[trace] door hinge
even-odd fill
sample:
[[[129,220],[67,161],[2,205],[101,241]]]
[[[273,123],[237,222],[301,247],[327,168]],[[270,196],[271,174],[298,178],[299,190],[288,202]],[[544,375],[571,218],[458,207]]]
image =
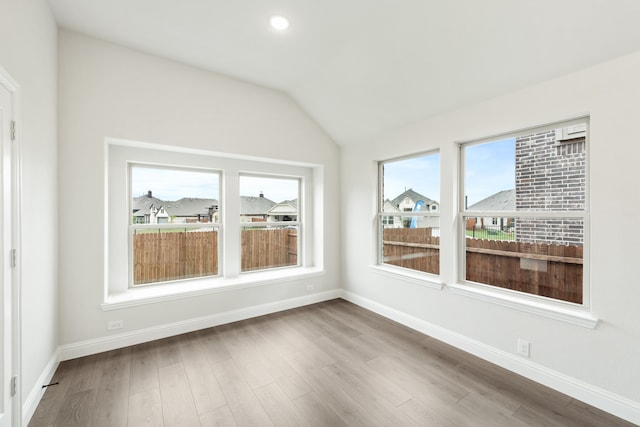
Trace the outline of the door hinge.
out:
[[[15,396],[15,395],[17,391],[17,377],[15,376],[14,375],[11,379],[10,388],[10,392],[11,396]]]
[[[11,249],[11,251],[10,258],[11,256],[10,262],[11,268],[15,268],[16,266],[16,249]]]
[[[16,123],[15,121],[11,121],[10,128],[10,135],[11,141],[14,141],[16,138]]]

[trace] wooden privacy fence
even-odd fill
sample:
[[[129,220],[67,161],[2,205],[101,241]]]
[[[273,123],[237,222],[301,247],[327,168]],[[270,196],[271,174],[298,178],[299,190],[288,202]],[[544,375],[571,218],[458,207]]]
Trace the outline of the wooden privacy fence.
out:
[[[133,235],[133,285],[215,275],[218,275],[218,231],[172,231],[159,233],[138,233]],[[297,265],[297,229],[265,229],[261,228],[241,230],[242,246],[241,251],[242,271]]]
[[[439,275],[439,237],[432,236],[432,228],[385,228],[383,231],[383,258],[385,263],[398,266]]]
[[[466,238],[466,280],[483,283],[523,292],[581,304],[583,299],[582,289],[583,277],[583,250],[582,246],[564,245],[471,239]]]
[[[293,228],[274,229],[254,228],[242,230],[241,241],[241,272],[249,271],[268,268],[274,268],[288,266],[297,265],[297,229]]]
[[[583,263],[583,250],[581,246],[558,245],[542,243],[532,243],[466,238],[466,280],[576,303],[582,303]],[[439,237],[432,236],[431,228],[404,228],[394,229],[383,229],[383,257],[384,263],[439,275]]]
[[[214,275],[218,274],[218,259],[217,255],[218,237],[217,231],[181,231],[183,232],[137,233],[133,235],[133,285]]]

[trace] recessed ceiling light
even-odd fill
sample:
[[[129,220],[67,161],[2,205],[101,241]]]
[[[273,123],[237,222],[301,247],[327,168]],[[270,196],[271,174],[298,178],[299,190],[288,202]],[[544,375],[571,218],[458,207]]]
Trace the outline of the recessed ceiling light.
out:
[[[289,27],[289,23],[288,19],[282,16],[278,15],[275,15],[271,16],[269,21],[271,26],[275,29],[281,31],[285,30]]]

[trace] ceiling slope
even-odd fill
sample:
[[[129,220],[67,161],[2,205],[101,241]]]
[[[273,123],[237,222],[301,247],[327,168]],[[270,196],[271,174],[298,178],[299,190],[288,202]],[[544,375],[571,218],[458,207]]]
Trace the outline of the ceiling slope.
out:
[[[286,92],[339,144],[362,142],[396,127],[614,58],[640,49],[640,1],[634,0],[401,0],[328,0],[232,1],[210,0],[49,0],[60,26],[108,41]],[[287,16],[292,24],[286,32],[279,33],[268,27],[269,16],[279,13]]]

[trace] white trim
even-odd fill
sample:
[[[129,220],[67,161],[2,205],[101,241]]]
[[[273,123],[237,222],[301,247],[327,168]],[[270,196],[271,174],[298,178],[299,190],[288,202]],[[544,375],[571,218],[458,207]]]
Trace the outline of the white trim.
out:
[[[106,188],[105,233],[106,248],[105,257],[105,302],[112,298],[112,294],[126,294],[130,287],[131,277],[130,259],[131,253],[131,233],[123,234],[122,230],[139,227],[130,224],[130,197],[124,197],[119,190],[127,187],[130,174],[130,164],[169,165],[173,167],[205,169],[221,171],[221,183],[219,199],[222,222],[218,242],[222,249],[219,253],[219,275],[225,279],[236,279],[240,274],[241,231],[240,214],[240,201],[235,195],[239,194],[239,184],[240,174],[250,170],[256,175],[267,176],[296,177],[300,183],[298,228],[299,232],[298,242],[304,250],[298,250],[300,266],[308,268],[321,268],[319,255],[314,249],[323,242],[323,236],[316,229],[312,212],[314,206],[322,206],[323,191],[316,192],[312,187],[323,186],[323,182],[319,182],[315,179],[316,167],[292,166],[290,162],[276,163],[269,161],[250,161],[229,157],[198,156],[188,150],[168,151],[166,146],[160,149],[136,148],[132,145],[122,145],[121,141],[105,138],[105,169]],[[221,283],[210,283],[210,287],[225,286],[227,282]],[[311,232],[311,236],[304,237],[305,232]],[[195,289],[202,289],[198,284]],[[138,144],[144,147],[148,144]]]
[[[195,279],[191,279],[156,285],[150,285],[131,288],[124,292],[109,295],[100,307],[105,311],[175,300],[179,299],[235,290],[243,289],[306,279],[326,275],[323,269],[294,267],[289,268],[276,269],[269,271],[249,272],[232,279],[227,279],[219,277]],[[188,283],[186,289],[184,283]]]
[[[105,137],[105,141],[107,145],[111,144],[134,148],[140,148],[150,150],[154,150],[165,151],[214,157],[243,160],[244,161],[255,161],[265,163],[272,163],[278,165],[285,165],[298,167],[313,168],[319,166],[318,164],[305,162],[285,160],[273,158],[260,157],[256,156],[209,150],[198,149],[168,144],[163,144],[132,140],[121,138],[109,137]]]
[[[490,211],[492,210],[466,210],[459,213],[462,219],[467,217],[472,218],[484,217],[485,218],[491,217],[506,218],[529,218],[552,219],[562,218],[563,219],[577,219],[584,220],[589,215],[589,211],[585,209],[586,210],[574,211],[548,211],[550,210],[530,211],[502,210]]]
[[[375,206],[376,222],[375,227],[376,245],[375,258],[373,261],[375,266],[381,266],[384,262],[384,246],[383,242],[384,226],[384,217],[390,217],[394,218],[394,223],[396,217],[426,218],[436,218],[440,219],[441,214],[440,209],[434,212],[430,210],[425,212],[415,211],[403,212],[405,211],[389,212],[384,211],[386,201],[384,191],[384,165],[396,162],[437,155],[439,173],[442,174],[441,159],[441,153],[439,148],[405,155],[389,159],[381,160],[376,162],[377,191],[375,201]],[[422,283],[422,278],[411,277],[411,275],[403,275],[405,279],[408,278],[413,284],[423,285],[434,287],[427,283]],[[440,206],[440,201],[432,199],[431,200]],[[442,288],[442,284],[440,284],[440,289]]]
[[[586,112],[583,112],[575,115],[567,116],[567,118],[526,127],[522,127],[515,130],[512,129],[504,132],[497,132],[490,135],[484,135],[480,137],[455,141],[456,144],[461,145],[472,145],[496,141],[503,139],[520,136],[524,133],[536,133],[549,130],[561,126],[570,126],[587,122],[590,122],[590,113]]]
[[[27,426],[35,412],[46,390],[42,386],[50,383],[60,362],[58,349],[51,357],[41,374],[36,381],[32,389],[26,398],[22,406],[22,425]]]
[[[506,292],[514,292],[506,290],[504,294],[496,289],[483,289],[478,286],[455,284],[448,284],[447,286],[453,293],[473,298],[530,313],[546,317],[579,326],[595,330],[600,320],[580,306],[574,308],[567,305],[566,307],[547,302],[536,301],[528,298],[528,295],[507,295]]]
[[[22,125],[20,104],[21,100],[21,91],[18,87],[14,93],[14,119],[19,124],[13,144],[12,163],[12,190],[13,194],[12,207],[13,248],[15,252],[16,262],[12,276],[13,296],[12,310],[13,316],[12,322],[13,346],[13,365],[14,373],[17,377],[17,390],[14,397],[12,418],[14,425],[19,425],[19,421],[23,416],[21,403],[23,396],[22,386],[23,382],[22,359]]]
[[[19,85],[4,68],[0,65],[0,85],[4,86],[7,90],[14,94],[19,91]]]
[[[371,265],[370,267],[374,273],[397,279],[420,286],[431,288],[437,290],[442,290],[444,286],[443,282],[435,275],[419,272],[415,270],[398,267],[394,267],[386,264],[384,265]]]
[[[428,211],[395,211],[384,211],[376,213],[379,218],[388,217],[419,217],[417,218],[425,217],[430,218],[435,217],[440,218],[441,216],[440,211],[434,211],[436,212]]]
[[[0,84],[11,93],[11,118],[17,125],[14,140],[9,142],[11,149],[10,159],[11,163],[11,227],[10,246],[15,252],[15,266],[12,270],[11,287],[11,375],[16,377],[16,393],[11,399],[11,425],[16,426],[20,424],[22,409],[21,405],[22,397],[22,322],[21,305],[22,257],[21,211],[22,203],[22,161],[21,142],[22,138],[21,87],[1,65],[0,67]]]
[[[590,125],[590,115],[584,114],[569,119],[509,132],[503,134],[458,142],[458,187],[458,211],[456,215],[458,247],[456,253],[457,266],[456,271],[457,277],[456,281],[465,285],[456,284],[448,285],[452,292],[532,313],[592,329],[597,326],[599,320],[590,313],[591,305],[590,258],[590,157],[588,149],[589,139],[589,131],[586,135],[587,153],[585,157],[585,194],[584,209],[572,211],[535,210],[531,211],[480,211],[468,210],[465,201],[466,147],[495,142],[507,138],[516,139],[521,136],[584,123],[588,132]],[[574,304],[558,299],[551,302],[549,298],[537,295],[511,291],[486,283],[477,284],[466,280],[466,219],[477,217],[530,218],[549,219],[574,219],[583,221],[583,258],[582,303],[578,309],[564,304]],[[492,287],[494,291],[488,291],[480,286]]]
[[[104,337],[63,345],[59,349],[60,357],[62,361],[76,358],[155,340],[242,320],[329,300],[339,298],[342,292],[338,289],[319,293],[253,306],[186,320]]]
[[[402,312],[382,304],[343,290],[342,298],[353,303],[460,349],[534,381],[577,399],[633,423],[640,424],[640,403],[587,383],[548,368],[447,329]]]

